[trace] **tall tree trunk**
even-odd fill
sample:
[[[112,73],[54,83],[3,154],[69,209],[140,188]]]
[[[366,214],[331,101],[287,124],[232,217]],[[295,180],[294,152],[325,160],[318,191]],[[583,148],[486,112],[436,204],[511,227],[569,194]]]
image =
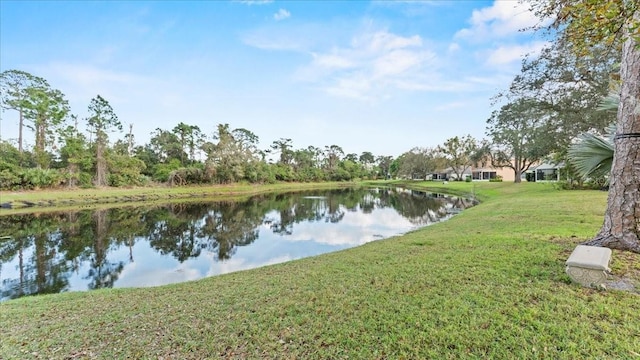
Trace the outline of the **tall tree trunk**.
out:
[[[23,151],[23,129],[24,117],[22,108],[20,108],[19,111],[19,127],[18,142],[18,146],[19,154],[22,155]]]
[[[104,186],[107,184],[106,177],[106,161],[104,157],[104,146],[101,140],[96,140],[96,175],[95,184],[98,186]]]
[[[45,150],[46,130],[46,120],[41,118],[35,126],[36,130],[35,149],[35,154],[37,166],[39,168],[48,168]]]
[[[614,152],[607,206],[603,225],[598,235],[591,240],[584,243],[588,245],[602,246],[616,249],[627,250],[640,253],[640,45],[633,37],[629,35],[623,46],[620,71],[621,85],[620,102],[617,115],[617,134],[614,144]],[[634,18],[639,20],[640,12],[636,11]]]
[[[516,170],[514,172],[515,179],[514,177],[514,183],[521,183],[522,174],[522,170],[520,169]]]
[[[46,277],[47,268],[46,235],[39,234],[35,238],[35,250],[36,272],[36,293],[40,293],[46,288],[47,276]]]
[[[93,277],[94,279],[94,284],[93,289],[103,288],[102,279],[102,270],[106,259],[108,244],[107,234],[108,230],[107,210],[98,210],[93,214],[94,226],[94,261],[92,267],[97,271]]]
[[[133,124],[129,124],[129,129],[128,144],[127,153],[128,151],[128,156],[131,157],[133,153],[133,133],[132,135]]]
[[[521,181],[523,165],[524,160],[518,157],[517,156],[514,160],[514,168],[513,166],[514,172],[514,183],[521,183]]]
[[[21,237],[20,241],[19,250],[19,285],[18,296],[22,296],[24,292],[25,288],[25,281],[24,266],[23,253],[24,241]]]
[[[71,188],[77,186],[78,184],[78,179],[79,169],[78,164],[74,163],[69,163],[67,167],[67,169],[69,173],[69,180],[67,185]]]

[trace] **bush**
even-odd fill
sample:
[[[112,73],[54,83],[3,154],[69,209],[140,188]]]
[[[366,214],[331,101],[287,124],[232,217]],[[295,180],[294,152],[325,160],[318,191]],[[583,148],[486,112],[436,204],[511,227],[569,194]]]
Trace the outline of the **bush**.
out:
[[[196,167],[188,167],[186,168],[182,168],[172,171],[169,175],[167,181],[169,185],[174,186],[181,186],[193,184],[200,184],[205,183],[210,181],[211,179],[207,178],[206,173],[203,169]]]
[[[21,176],[22,180],[22,184],[21,184],[24,189],[35,189],[55,187],[59,186],[64,183],[64,176],[58,170],[52,169],[46,169],[32,168],[23,170]]]
[[[161,182],[167,182],[171,173],[172,172],[182,167],[180,161],[176,159],[172,159],[169,163],[165,164],[157,164],[154,169],[152,178],[156,181]]]
[[[0,190],[15,190],[20,188],[22,181],[21,177],[17,175],[15,171],[13,171],[6,169],[2,169],[0,172]]]
[[[502,182],[503,180],[502,176],[499,175],[494,178],[492,178],[488,181],[491,182]]]

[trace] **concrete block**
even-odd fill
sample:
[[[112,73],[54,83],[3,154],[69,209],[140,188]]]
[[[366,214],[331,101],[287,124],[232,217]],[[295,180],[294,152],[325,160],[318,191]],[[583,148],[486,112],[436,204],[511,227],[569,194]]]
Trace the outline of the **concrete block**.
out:
[[[609,263],[611,256],[611,249],[602,247],[587,246],[583,245],[578,245],[574,250],[566,262],[566,272],[572,280],[586,287],[601,287],[608,277],[609,267]]]

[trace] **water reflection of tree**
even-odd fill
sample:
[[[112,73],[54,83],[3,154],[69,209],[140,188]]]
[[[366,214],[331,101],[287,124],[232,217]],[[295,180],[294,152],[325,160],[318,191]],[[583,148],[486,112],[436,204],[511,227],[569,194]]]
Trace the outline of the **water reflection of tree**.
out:
[[[209,204],[172,204],[167,206],[155,209],[150,212],[145,216],[143,221],[148,229],[147,236],[151,246],[159,251],[163,255],[170,254],[176,258],[180,263],[192,257],[198,257],[206,246],[199,239],[199,231],[201,220],[207,213],[209,209]]]
[[[124,261],[109,261],[107,257],[113,238],[111,233],[113,229],[120,227],[120,225],[112,226],[109,216],[109,210],[97,210],[93,213],[92,220],[93,249],[90,263],[91,267],[86,278],[90,280],[88,287],[90,289],[111,288],[118,278],[124,267]]]
[[[266,210],[257,203],[252,200],[245,204],[234,202],[230,202],[216,203],[204,218],[204,223],[200,230],[199,235],[203,237],[207,248],[214,253],[217,260],[227,260],[236,252],[237,247],[249,245],[257,239],[259,233],[258,228],[261,224]]]
[[[3,280],[1,291],[1,298],[13,298],[35,294],[56,293],[62,291],[68,287],[68,278],[66,274],[66,264],[64,260],[59,254],[58,249],[60,241],[60,234],[57,230],[60,219],[33,214],[18,216],[0,217],[0,227],[4,233],[12,234],[12,239],[4,240],[0,243],[0,260],[4,263],[18,256],[18,278]]]
[[[449,209],[457,209],[461,210],[472,205],[470,201],[462,198],[445,196],[439,194],[401,189],[387,189],[383,197],[388,203],[391,206],[400,214],[416,225],[426,225],[440,221],[449,215]],[[391,196],[392,192],[395,196]]]
[[[344,218],[345,213],[345,209],[349,211],[356,211],[364,193],[360,190],[345,189],[343,190],[330,190],[313,192],[311,197],[309,193],[288,194],[276,196],[270,203],[272,209],[278,212],[278,217],[266,216],[265,221],[274,233],[282,235],[291,235],[293,232],[293,225],[303,222],[311,222],[324,220],[325,222],[338,223]]]
[[[169,255],[181,262],[201,255],[204,250],[212,252],[216,260],[229,260],[239,247],[251,244],[258,238],[260,226],[266,223],[274,233],[285,235],[294,233],[295,225],[302,222],[318,222],[337,223],[343,220],[346,213],[360,209],[367,214],[382,208],[391,207],[418,226],[434,222],[447,215],[447,209],[469,207],[469,201],[459,198],[448,198],[425,193],[394,189],[344,189],[338,191],[330,190],[285,194],[265,194],[253,197],[243,202],[189,203],[126,208],[12,216],[0,216],[2,235],[12,235],[9,240],[0,240],[0,274],[7,273],[7,263],[16,265],[15,278],[3,278],[0,293],[3,299],[35,294],[59,292],[68,289],[70,276],[88,266],[88,271],[80,276],[87,280],[89,289],[113,287],[125,266],[126,260],[109,258],[115,249],[129,247],[129,262],[134,260],[134,245],[136,240],[147,238],[151,247],[164,255]]]

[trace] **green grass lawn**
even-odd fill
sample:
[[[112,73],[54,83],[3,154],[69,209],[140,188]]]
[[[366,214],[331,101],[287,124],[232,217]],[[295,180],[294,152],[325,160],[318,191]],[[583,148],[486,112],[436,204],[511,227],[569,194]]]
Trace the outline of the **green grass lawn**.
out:
[[[607,193],[596,191],[560,191],[547,184],[457,183],[445,186],[455,193],[476,193],[483,202],[445,222],[396,237],[321,256],[179,284],[154,288],[105,290],[83,293],[70,293],[13,300],[0,304],[0,359],[48,358],[256,359],[640,359],[640,295],[632,292],[591,290],[571,283],[564,272],[564,262],[575,245],[595,234],[601,224]],[[612,267],[617,276],[627,276],[639,281],[640,256],[613,251]],[[437,183],[411,183],[415,186],[444,187]]]

